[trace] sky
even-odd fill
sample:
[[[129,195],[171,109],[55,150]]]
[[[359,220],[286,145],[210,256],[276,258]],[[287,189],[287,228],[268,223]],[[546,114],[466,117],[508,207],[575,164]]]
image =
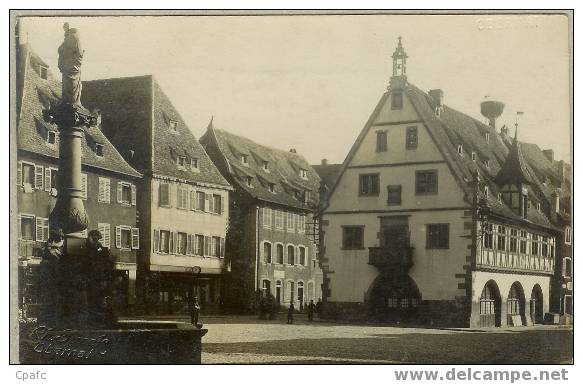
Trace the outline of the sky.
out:
[[[63,40],[63,22],[79,29],[85,54],[82,69],[83,80],[153,74],[197,138],[203,135],[211,118],[215,127],[245,136],[259,143],[283,149],[294,148],[314,165],[326,157],[330,163],[341,163],[388,85],[392,69],[392,54],[400,35],[409,58],[407,64],[408,81],[424,90],[439,88],[445,92],[445,104],[485,122],[478,105],[487,97],[504,102],[506,107],[496,126],[505,124],[513,129],[517,110],[524,112],[519,121],[519,139],[553,149],[556,159],[570,160],[571,133],[569,77],[569,31],[566,17],[555,15],[421,15],[297,15],[293,16],[245,16],[55,17],[27,17],[22,21],[28,42],[58,76],[57,49]]]

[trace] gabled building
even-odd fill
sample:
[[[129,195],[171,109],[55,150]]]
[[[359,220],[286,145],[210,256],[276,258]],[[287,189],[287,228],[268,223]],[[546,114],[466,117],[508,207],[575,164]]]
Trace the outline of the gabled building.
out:
[[[324,309],[326,317],[355,317],[404,322],[466,326],[524,325],[541,322],[549,309],[551,279],[555,271],[555,253],[561,230],[551,223],[551,210],[546,201],[542,183],[524,157],[516,136],[508,146],[496,130],[495,123],[503,110],[503,104],[491,101],[482,103],[482,113],[490,120],[487,125],[446,105],[443,91],[438,88],[425,93],[407,80],[407,56],[400,38],[393,56],[392,75],[388,89],[381,98],[346,158],[322,215],[321,260],[326,277],[324,291],[327,296]]]
[[[252,310],[260,294],[271,293],[278,304],[287,307],[292,302],[297,310],[312,300],[317,301],[321,296],[322,275],[317,258],[317,225],[314,215],[317,210],[320,178],[303,157],[294,150],[284,151],[258,144],[247,138],[214,128],[212,122],[200,141],[218,168],[235,188],[231,193],[230,224],[227,240],[227,255],[232,267],[226,286],[225,303],[235,311]]]
[[[188,311],[188,304],[193,294],[197,295],[203,312],[219,311],[223,274],[228,268],[224,260],[226,231],[228,223],[229,192],[232,188],[216,168],[168,98],[152,76],[136,77],[107,79],[84,82],[82,100],[83,106],[100,111],[104,133],[130,164],[144,175],[137,198],[141,248],[138,263],[138,281],[145,311],[151,313],[183,313]]]
[[[46,123],[43,118],[43,110],[60,102],[61,84],[54,76],[47,64],[26,44],[18,44],[17,50],[17,151],[18,249],[21,283],[21,304],[26,304],[32,308],[42,300],[43,294],[40,285],[38,267],[41,260],[41,253],[49,236],[49,215],[56,203],[60,135],[56,126]],[[119,314],[132,312],[136,299],[136,257],[141,245],[139,230],[136,221],[136,205],[137,187],[141,179],[141,174],[128,164],[101,131],[103,125],[84,129],[85,134],[82,143],[82,182],[84,203],[89,219],[89,227],[81,234],[86,236],[89,230],[99,230],[103,236],[101,240],[103,246],[109,248],[115,262],[116,276],[116,296],[113,301]],[[28,315],[35,317],[33,309]]]

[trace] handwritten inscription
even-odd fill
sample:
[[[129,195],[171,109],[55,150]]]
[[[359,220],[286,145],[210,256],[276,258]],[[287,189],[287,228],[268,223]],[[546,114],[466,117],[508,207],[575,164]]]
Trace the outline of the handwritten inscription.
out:
[[[105,334],[97,337],[87,337],[72,335],[68,332],[72,330],[58,330],[45,326],[38,326],[32,330],[30,335],[33,339],[35,343],[34,352],[61,357],[69,357],[81,359],[88,359],[93,356],[106,355],[109,341]]]

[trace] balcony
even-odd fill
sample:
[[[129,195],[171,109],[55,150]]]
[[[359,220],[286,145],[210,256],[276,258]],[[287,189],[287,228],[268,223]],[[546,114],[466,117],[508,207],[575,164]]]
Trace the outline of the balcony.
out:
[[[397,246],[393,247],[369,247],[369,260],[368,264],[377,267],[381,272],[390,273],[398,272],[407,273],[413,264],[412,259],[412,254],[413,248],[409,246]]]

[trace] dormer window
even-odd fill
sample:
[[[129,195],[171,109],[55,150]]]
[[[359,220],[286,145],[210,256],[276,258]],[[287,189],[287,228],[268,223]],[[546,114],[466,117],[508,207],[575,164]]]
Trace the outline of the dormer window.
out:
[[[275,193],[275,184],[273,183],[269,183],[268,186],[268,188],[271,193]]]
[[[248,165],[248,156],[244,154],[242,155],[241,155],[240,159],[242,164],[247,165]]]
[[[252,184],[252,180],[253,178],[249,176],[247,176],[246,179],[246,184],[248,187],[252,187],[253,186]]]
[[[269,172],[269,165],[268,161],[263,161],[263,166],[262,164],[263,169],[265,172]]]
[[[104,148],[103,144],[99,143],[96,143],[95,146],[95,151],[96,155],[102,157],[103,155],[103,148]]]
[[[177,165],[179,169],[184,169],[186,165],[186,157],[184,156],[178,156],[177,159]]]
[[[460,156],[463,156],[463,147],[462,145],[458,145],[457,147],[457,151]]]
[[[39,74],[41,78],[42,79],[47,80],[48,78],[48,69],[46,66],[40,65],[39,66]]]
[[[306,179],[306,180],[308,179],[307,170],[304,169],[300,169],[300,176],[302,179]]]
[[[472,161],[476,161],[476,153],[473,151],[472,150],[471,157]]]
[[[485,160],[484,161],[484,166],[487,168],[489,168],[489,160],[487,159]]]
[[[178,122],[175,120],[170,120],[169,123],[170,130],[173,132],[177,132],[177,130]]]
[[[198,162],[198,158],[191,158],[190,167],[194,170],[198,170],[199,166]]]
[[[47,134],[47,143],[50,145],[55,145],[56,143],[56,132],[54,131],[48,131]]]

